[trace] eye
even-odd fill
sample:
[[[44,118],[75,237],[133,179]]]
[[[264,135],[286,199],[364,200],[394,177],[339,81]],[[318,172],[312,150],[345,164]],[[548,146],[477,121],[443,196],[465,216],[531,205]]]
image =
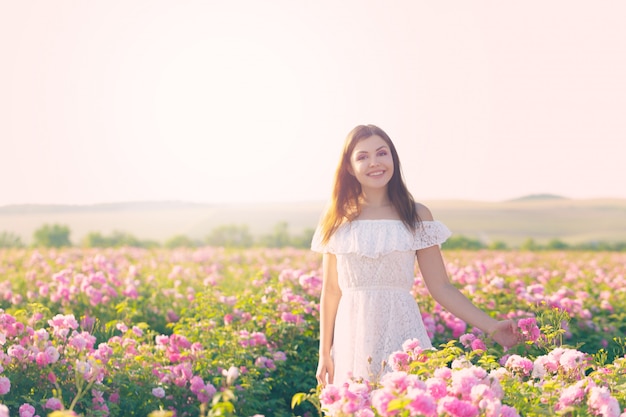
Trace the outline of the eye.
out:
[[[383,151],[379,151],[377,155],[380,156],[387,156],[388,154],[389,153],[385,150],[381,150]]]
[[[356,160],[359,161],[366,159],[368,157],[364,154],[359,154],[358,156],[357,154]]]

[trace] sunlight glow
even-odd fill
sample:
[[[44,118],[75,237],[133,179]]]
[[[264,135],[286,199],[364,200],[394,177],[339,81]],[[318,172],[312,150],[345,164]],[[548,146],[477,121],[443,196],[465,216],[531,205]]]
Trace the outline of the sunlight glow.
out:
[[[232,163],[230,155],[237,155],[238,165],[244,168],[230,173],[235,176],[248,176],[256,159],[262,154],[266,164],[279,162],[289,148],[281,145],[285,140],[285,136],[297,129],[303,117],[298,77],[284,60],[265,45],[243,38],[230,38],[211,44],[209,49],[202,43],[191,44],[182,49],[160,73],[154,100],[153,117],[158,127],[159,139],[168,154],[180,154],[181,145],[194,151],[182,154],[192,166],[207,163],[207,156],[216,169],[222,169]],[[218,149],[219,158],[213,157]]]

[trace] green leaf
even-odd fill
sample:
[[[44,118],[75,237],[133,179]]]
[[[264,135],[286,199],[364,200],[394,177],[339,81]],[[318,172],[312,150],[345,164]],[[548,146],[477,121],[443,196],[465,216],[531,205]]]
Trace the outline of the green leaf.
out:
[[[304,393],[297,393],[293,395],[291,403],[291,408],[293,409],[297,406],[301,404],[306,398],[308,394]]]

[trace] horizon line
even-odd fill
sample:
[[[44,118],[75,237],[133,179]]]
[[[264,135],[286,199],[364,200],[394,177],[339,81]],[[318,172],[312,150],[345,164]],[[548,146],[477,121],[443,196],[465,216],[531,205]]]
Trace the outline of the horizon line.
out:
[[[200,201],[176,199],[167,199],[157,200],[147,199],[145,200],[121,200],[113,201],[73,203],[49,203],[43,202],[31,203],[6,203],[0,204],[0,208],[35,207],[89,207],[102,206],[154,204],[193,205],[202,206],[211,205],[216,206],[238,204],[300,204],[325,203],[328,199],[288,200],[259,200],[255,201],[251,200],[209,201]],[[486,203],[498,203],[519,201],[562,200],[578,201],[585,200],[626,200],[626,197],[611,196],[597,197],[569,197],[556,194],[544,193],[533,193],[511,198],[501,199],[483,199],[456,197],[424,198],[416,201],[436,202],[451,201],[483,202]]]

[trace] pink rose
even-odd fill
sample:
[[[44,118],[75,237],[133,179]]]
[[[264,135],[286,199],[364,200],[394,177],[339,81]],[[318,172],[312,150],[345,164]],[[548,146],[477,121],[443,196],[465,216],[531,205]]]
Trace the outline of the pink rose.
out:
[[[505,364],[506,368],[513,372],[518,372],[525,376],[529,376],[533,370],[534,364],[531,360],[522,357],[518,355],[511,355],[507,360]]]
[[[341,399],[341,394],[340,396],[339,388],[335,385],[330,384],[325,386],[322,390],[320,395],[320,399],[322,406],[328,406],[332,405]]]
[[[447,394],[447,385],[445,381],[441,379],[437,378],[430,378],[426,380],[427,390],[433,398],[437,400],[446,396]]]
[[[409,354],[401,351],[396,351],[389,356],[388,361],[389,359],[389,364],[393,371],[408,371],[408,367],[410,360]]]
[[[10,391],[11,385],[11,384],[10,380],[6,377],[0,377],[0,395],[2,395],[6,394]]]
[[[437,408],[435,401],[431,396],[424,392],[418,392],[413,393],[409,392],[409,397],[411,401],[408,406],[408,409],[415,413],[417,413],[412,415],[434,416]]]
[[[25,403],[19,407],[19,417],[34,417],[35,413],[35,409],[32,405]]]
[[[46,402],[44,407],[48,409],[55,410],[60,410],[64,407],[63,406],[60,400],[56,398],[52,397],[54,398],[49,398]]]
[[[452,417],[477,417],[479,414],[479,409],[474,405],[468,402],[459,399],[454,397],[447,397],[439,401],[437,411],[438,415],[448,415]]]
[[[471,342],[471,349],[475,351],[476,350],[486,351],[486,346],[483,340],[479,339],[475,339],[475,340]]]

